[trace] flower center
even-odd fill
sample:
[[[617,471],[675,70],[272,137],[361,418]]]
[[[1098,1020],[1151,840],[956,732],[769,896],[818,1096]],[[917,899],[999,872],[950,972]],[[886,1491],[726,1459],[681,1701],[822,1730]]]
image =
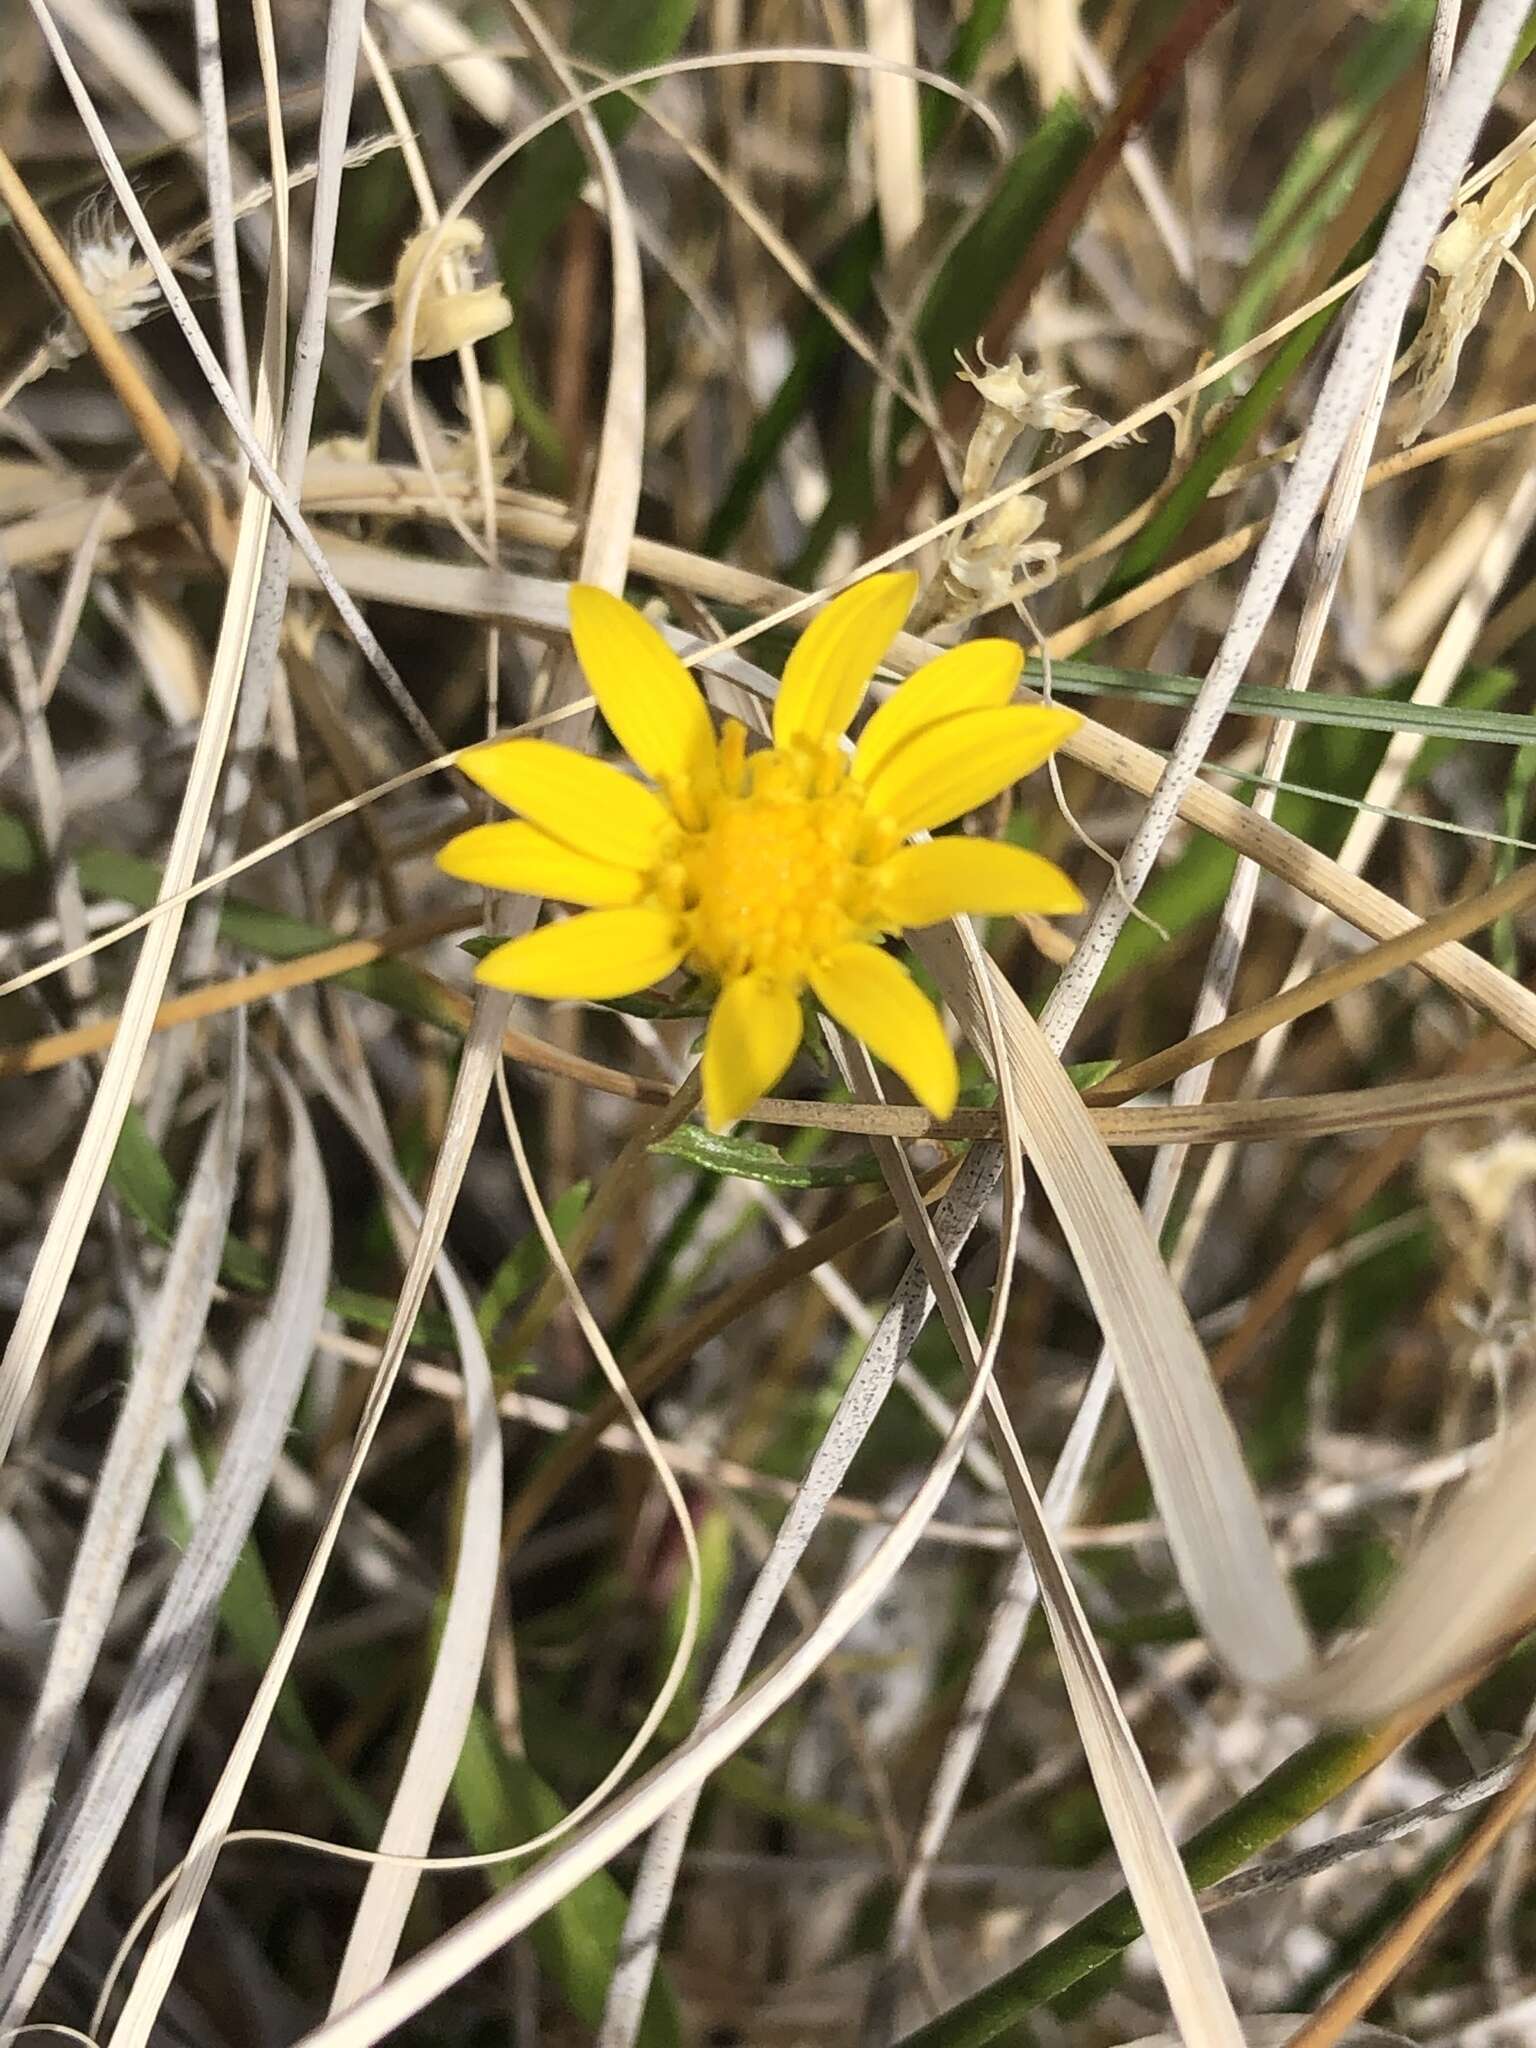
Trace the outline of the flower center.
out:
[[[693,964],[720,980],[759,970],[798,988],[813,961],[839,945],[878,931],[873,872],[865,863],[869,833],[860,791],[848,781],[841,761],[797,750],[775,749],[753,756],[738,771],[722,746],[722,790],[712,798],[700,830],[685,832],[663,884],[687,919]]]

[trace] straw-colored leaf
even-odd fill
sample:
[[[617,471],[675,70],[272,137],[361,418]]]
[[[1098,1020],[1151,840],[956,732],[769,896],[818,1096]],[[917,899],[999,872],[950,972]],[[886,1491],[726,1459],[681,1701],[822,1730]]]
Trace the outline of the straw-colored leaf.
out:
[[[462,1504],[450,1587],[435,1647],[431,1676],[378,1848],[386,1854],[407,1857],[427,1851],[469,1729],[494,1610],[498,1577],[503,1465],[495,1386],[472,1302],[451,1260],[440,1257],[434,1277],[452,1323],[462,1372],[464,1403]],[[419,1879],[414,1869],[382,1862],[371,1869],[352,1927],[332,1998],[333,2011],[362,1995],[383,1977],[392,1963]],[[353,1126],[392,1205],[409,1230],[420,1229],[421,1211],[379,1135],[357,1120]]]
[[[114,1611],[190,1369],[201,1346],[234,1196],[244,1110],[245,1056],[244,1014],[237,1014],[230,1042],[229,1075],[190,1180],[165,1270],[145,1311],[123,1400],[95,1486],[29,1723],[13,1763],[11,1799],[0,1836],[0,1930],[9,1929],[42,1832],[76,1717]]]
[[[331,1220],[325,1176],[309,1118],[292,1083],[274,1066],[272,1080],[283,1101],[292,1133],[286,1178],[289,1206],[278,1280],[268,1310],[251,1325],[241,1347],[236,1374],[240,1403],[204,1503],[169,1585],[120,1689],[84,1780],[56,1827],[34,1878],[23,1897],[16,1933],[0,1981],[0,2004],[9,2025],[20,2024],[49,1975],[114,1844],[186,1687],[198,1670],[216,1622],[218,1601],[252,1528],[284,1441],[320,1326],[330,1262]]]

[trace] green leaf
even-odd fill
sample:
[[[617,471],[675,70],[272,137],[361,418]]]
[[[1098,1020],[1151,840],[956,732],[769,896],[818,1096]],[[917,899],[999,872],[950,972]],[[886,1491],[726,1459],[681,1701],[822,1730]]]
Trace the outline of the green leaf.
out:
[[[789,434],[812,403],[821,381],[846,344],[823,315],[813,308],[799,334],[791,365],[765,410],[758,417],[700,546],[705,555],[721,555],[740,533]],[[852,227],[836,246],[819,281],[826,297],[852,317],[862,319],[867,312],[883,247],[877,216],[871,211]],[[956,84],[971,80],[1007,13],[1008,0],[975,0],[941,68]],[[929,92],[921,100],[921,135],[925,160],[944,142],[962,111],[948,95]]]
[[[1264,427],[1290,383],[1339,314],[1343,301],[1324,307],[1288,336],[1268,359],[1250,388],[1200,442],[1191,461],[1147,522],[1126,545],[1095,599],[1095,606],[1115,601],[1150,575],[1207,500],[1219,477],[1239,460]]]
[[[843,1163],[791,1162],[772,1143],[740,1135],[711,1133],[695,1125],[684,1125],[648,1148],[654,1153],[674,1157],[715,1174],[730,1175],[777,1188],[808,1189],[873,1182],[881,1178],[878,1164],[869,1156]]]
[[[545,1276],[549,1262],[543,1239],[536,1230],[530,1230],[504,1257],[482,1295],[477,1312],[477,1326],[488,1343],[515,1302]],[[549,1218],[557,1241],[564,1245],[586,1207],[591,1191],[590,1181],[581,1180],[564,1190],[549,1207]]]
[[[474,1850],[482,1854],[535,1837],[563,1819],[567,1810],[559,1796],[526,1760],[509,1754],[499,1742],[488,1714],[475,1710],[454,1775],[453,1794]],[[628,1909],[625,1895],[606,1871],[599,1871],[577,1886],[531,1928],[531,1939],[540,1962],[578,2020],[589,2029],[599,2025]],[[639,2034],[641,2048],[677,2048],[681,2038],[677,2007],[663,1974],[657,1972]],[[493,1889],[512,1883],[522,1865],[517,1858],[489,1866],[485,1875]]]
[[[1334,101],[1310,129],[1279,176],[1254,230],[1252,259],[1222,319],[1213,348],[1217,355],[1227,354],[1251,338],[1267,318],[1282,287],[1320,231],[1338,214],[1352,189],[1371,144],[1366,132],[1371,116],[1425,48],[1435,0],[1396,0],[1339,62],[1333,83]]]
[[[293,960],[343,944],[343,935],[232,895],[221,906],[219,933],[227,942],[274,960]],[[462,1027],[431,978],[402,960],[384,959],[332,977],[328,985],[359,991],[409,1016],[457,1033]],[[153,863],[110,849],[88,846],[78,854],[77,864],[82,886],[88,895],[122,900],[137,910],[147,910],[157,902],[162,884],[161,870]],[[35,847],[30,864],[15,873],[42,871]],[[8,834],[3,835],[7,850],[14,850]]]
[[[1094,129],[1075,102],[1064,96],[1047,114],[1004,169],[991,196],[943,266],[918,323],[918,341],[931,378],[942,389],[954,375],[956,351],[972,351],[1003,287],[1092,143]],[[791,581],[813,582],[830,541],[848,524],[865,524],[874,510],[869,444],[870,406],[866,397],[850,424],[830,495],[791,571]],[[910,415],[898,407],[892,433],[899,435],[910,422]]]
[[[1286,719],[1298,723],[1387,733],[1408,732],[1454,741],[1522,746],[1536,742],[1536,715],[1494,711],[1473,705],[1420,705],[1383,695],[1366,697],[1244,684],[1233,694],[1231,713]],[[1198,678],[1114,668],[1093,662],[1072,660],[1051,662],[1052,691],[1067,696],[1123,696],[1134,701],[1183,707],[1193,701],[1203,685]],[[1485,671],[1507,677],[1499,694],[1506,694],[1515,681],[1510,671]],[[1030,678],[1043,680],[1043,670],[1037,660],[1028,663]]]
[[[135,1108],[129,1107],[109,1167],[109,1183],[127,1210],[163,1245],[171,1242],[183,1192]],[[265,1256],[230,1232],[226,1239],[219,1273],[226,1284],[246,1294],[268,1293],[275,1281],[272,1268]],[[334,1284],[327,1293],[327,1306],[346,1322],[382,1333],[392,1324],[395,1303],[389,1298]],[[412,1341],[439,1349],[453,1348],[452,1323],[441,1313],[424,1310],[417,1319]]]
[[[1508,838],[1522,837],[1532,792],[1536,785],[1536,744],[1521,746],[1512,765],[1505,791],[1503,825]],[[1507,973],[1517,978],[1520,970],[1515,917],[1511,913],[1498,921],[1491,934],[1491,950],[1496,963]],[[1501,848],[1495,866],[1495,880],[1502,881],[1514,870],[1516,847],[1507,845]]]
[[[680,1740],[688,1733],[698,1715],[699,1679],[730,1583],[734,1551],[732,1521],[722,1508],[709,1508],[697,1518],[695,1531],[700,1555],[700,1607],[698,1633],[685,1675],[661,1729],[665,1739]],[[681,1580],[668,1606],[654,1656],[658,1686],[667,1671],[681,1641],[688,1600],[686,1561],[680,1558]]]
[[[705,990],[697,994],[685,991],[674,999],[644,994],[608,999],[595,1006],[621,1014],[653,1021],[694,1020],[706,1018],[713,1008],[714,997],[712,992]]]
[[[1079,1092],[1086,1092],[1108,1078],[1122,1064],[1117,1057],[1071,1064],[1066,1069],[1068,1077]]]
[[[931,376],[946,381],[954,374],[956,351],[971,351],[1002,290],[1094,139],[1094,125],[1075,101],[1063,94],[1004,168],[990,197],[944,263],[923,310],[917,332]]]
[[[579,196],[589,172],[588,158],[575,138],[573,115],[534,139],[514,160],[496,249],[503,279],[514,308],[521,313],[545,250]],[[563,40],[566,51],[609,75],[622,75],[664,62],[676,52],[696,12],[697,0],[582,0]],[[494,352],[498,371],[513,398],[518,419],[549,459],[564,460],[554,426],[532,386],[515,325],[497,338]],[[597,120],[611,144],[621,141],[641,110],[629,92],[612,92],[593,102]]]

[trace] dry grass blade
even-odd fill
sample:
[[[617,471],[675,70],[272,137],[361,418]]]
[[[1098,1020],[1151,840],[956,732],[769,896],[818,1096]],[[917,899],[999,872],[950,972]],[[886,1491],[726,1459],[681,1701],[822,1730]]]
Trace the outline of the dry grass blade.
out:
[[[1132,1896],[1136,1899],[1176,2019],[1190,2048],[1223,2043],[1239,2048],[1243,2038],[1190,1885],[1138,1748],[1051,1532],[1010,1419],[994,1387],[986,1409],[1022,1538],[1036,1575],[1080,1738]],[[968,928],[954,926],[926,935],[924,956],[956,1011],[967,1019],[1002,1091],[1004,1164],[1015,1228],[1001,1237],[1012,1265],[1022,1196],[1020,1173],[1024,1123],[1036,1115],[1036,1077],[1015,1067],[1014,1043],[991,980],[993,970]],[[986,1351],[980,1350],[950,1269],[921,1231],[923,1211],[904,1208],[904,1217],[951,1338],[974,1372],[985,1370]],[[1096,1302],[1105,1292],[1101,1276],[1083,1268],[1084,1284]],[[988,1332],[998,1323],[995,1304]],[[891,1163],[903,1175],[903,1160]]]
[[[45,1981],[112,1847],[215,1626],[219,1600],[262,1502],[307,1370],[323,1311],[330,1259],[330,1210],[325,1178],[310,1122],[290,1081],[277,1067],[271,1073],[293,1130],[288,1165],[290,1204],[278,1280],[268,1311],[252,1325],[242,1346],[236,1377],[241,1399],[209,1492],[74,1801],[60,1816],[35,1878],[28,1887],[0,1987],[7,2024],[20,2024]]]
[[[149,928],[125,1001],[119,1030],[107,1057],[87,1121],[0,1365],[0,1457],[9,1447],[39,1366],[105,1178],[169,971],[182,920],[180,909],[171,908]],[[165,871],[165,892],[176,893],[190,882],[211,810],[226,747],[251,619],[257,573],[271,511],[268,500],[254,486],[246,491],[206,706]]]
[[[277,469],[285,489],[296,499],[301,489],[318,394],[334,262],[336,234],[363,12],[361,0],[341,0],[328,14],[325,83],[317,148],[308,274],[294,342],[292,370],[277,453]],[[232,738],[231,756],[207,860],[214,872],[226,867],[235,853],[264,752],[289,595],[293,542],[279,523],[268,528]],[[209,894],[192,922],[183,965],[189,981],[205,981],[212,969],[218,938],[219,897]],[[289,238],[286,217],[286,160],[274,160],[274,203],[282,218],[273,241],[268,310],[274,318],[287,299]],[[261,362],[279,403],[283,389],[281,333],[269,331]],[[174,1060],[162,1063],[156,1090],[161,1101],[173,1100],[181,1080]],[[219,70],[216,38],[211,56],[203,45],[199,72],[205,86]],[[216,185],[210,156],[210,201]],[[226,262],[235,258],[231,231]],[[185,1054],[188,1035],[179,1042]]]
[[[955,1426],[915,1495],[878,1546],[829,1605],[818,1624],[726,1710],[704,1719],[699,1731],[625,1795],[587,1822],[548,1858],[398,1970],[368,1998],[305,2036],[299,2048],[368,2048],[429,2003],[570,1893],[586,1876],[602,1867],[679,1802],[690,1801],[708,1777],[785,1703],[793,1698],[895,1577],[952,1480],[989,1382],[978,1376],[956,1416]]]
[[[1536,1439],[1536,1407],[1521,1415],[1478,1484],[1458,1495],[1362,1632],[1320,1660],[1272,1553],[1241,1451],[1184,1308],[1117,1172],[1095,1148],[1090,1117],[1022,1005],[1009,990],[1000,998],[1011,1047],[1031,1081],[1032,1116],[1025,1135],[1030,1157],[1091,1286],[1185,1590],[1218,1654],[1245,1680],[1300,1710],[1360,1722],[1382,1719],[1436,1692],[1522,1620],[1536,1595],[1536,1573],[1517,1536],[1524,1514],[1522,1470]]]
[[[1515,1827],[1527,1816],[1536,1797],[1536,1754],[1528,1754],[1495,1804],[1408,1909],[1310,2019],[1292,2034],[1284,2048],[1331,2048],[1373,2006],[1438,1923],[1462,1895]]]
[[[225,368],[237,402],[247,415],[251,410],[250,379],[241,291],[220,29],[216,0],[193,0],[203,155],[209,198],[211,242],[218,295]]]
[[[1161,1052],[1123,1069],[1090,1092],[1088,1099],[1095,1104],[1126,1102],[1275,1028],[1321,1008],[1405,965],[1417,963],[1436,944],[1474,932],[1528,904],[1536,894],[1536,865],[1519,870],[1492,888],[1436,914],[1415,930],[1368,948],[1331,968],[1294,983],[1265,1001],[1235,1013]]]
[[[1295,1675],[1310,1661],[1311,1642],[1290,1590],[1270,1559],[1268,1540],[1233,1427],[1213,1387],[1203,1351],[1146,1224],[1044,1034],[1005,982],[997,987],[1011,1071],[1031,1104],[1023,1135],[1027,1156],[1074,1252],[1120,1382],[1165,1519],[1182,1581],[1214,1642],[1251,1684],[1274,1685]],[[945,978],[951,997],[973,1015],[978,1001],[956,964]],[[1255,1568],[1255,1546],[1269,1562],[1263,1571]]]
[[[13,1791],[0,1836],[0,1941],[11,1927],[54,1794],[71,1732],[111,1619],[191,1367],[202,1343],[234,1195],[244,1110],[246,1060],[244,1018],[237,1016],[231,1040],[228,1084],[204,1139],[163,1276],[143,1315],[135,1362],[99,1475],[25,1736],[14,1763]]]
[[[65,814],[64,793],[46,715],[48,689],[33,660],[8,563],[0,548],[0,637],[16,701],[29,768],[40,841],[54,870],[53,891],[60,936],[69,952],[83,945],[87,918],[76,864],[62,849]],[[79,961],[67,972],[69,996],[78,1001],[90,996],[93,980],[89,970]]]
[[[1379,372],[1380,334],[1397,328],[1420,276],[1433,235],[1443,221],[1475,139],[1504,75],[1525,15],[1521,0],[1484,0],[1437,106],[1428,111],[1412,163],[1382,235],[1368,276],[1351,309],[1307,428],[1201,693],[1188,716],[1143,819],[1121,861],[1122,889],[1106,891],[1057,991],[1062,1005],[1071,1007],[1094,983],[1153,865],[1276,604],[1339,457]]]
[[[162,1001],[155,1013],[150,1030],[158,1032],[235,1010],[411,950],[467,924],[466,913],[455,908],[372,937],[356,939]],[[0,1074],[35,1073],[99,1052],[116,1044],[123,1018],[109,1017],[0,1051]]]
[[[468,1294],[453,1264],[445,1258],[436,1266],[436,1282],[452,1322],[462,1375],[464,1473],[452,1576],[437,1638],[431,1675],[378,1848],[385,1857],[418,1857],[428,1849],[460,1753],[478,1690],[496,1599],[498,1533],[502,1509],[503,1461],[494,1382]],[[400,1863],[381,1862],[371,1870],[353,1923],[332,1999],[333,2011],[361,1995],[385,1975],[394,1957],[417,1886],[417,1873]],[[392,1158],[387,1132],[351,1105],[338,1085],[327,1091],[335,1107],[351,1111],[347,1121],[386,1191],[402,1238],[420,1227],[420,1211]]]
[[[916,46],[914,11],[910,0],[865,0],[866,30],[871,56],[888,61],[892,68],[875,72],[870,81],[874,173],[886,261],[893,264],[916,232],[924,216],[918,98],[915,74]]]
[[[399,713],[429,754],[442,753],[442,745],[347,591],[337,581],[291,493],[285,488],[261,429],[260,405],[255,422],[248,422],[169,264],[43,0],[28,0],[120,205],[153,269],[159,287],[250,467],[268,513],[276,512]]]
[[[909,1271],[863,1355],[820,1442],[706,1685],[700,1705],[701,1722],[707,1726],[728,1715],[791,1577],[821,1523],[828,1500],[837,1491],[932,1303],[921,1267]],[[633,1888],[626,1930],[627,1966],[620,2024],[630,2025],[649,1976],[703,1779],[664,1815],[650,1839]],[[940,1257],[952,1261],[964,1240],[970,1221],[957,1231],[955,1216],[964,1214],[970,1176],[967,1166],[937,1211],[932,1226]],[[984,1375],[975,1381],[965,1409],[972,1411],[989,1381]]]
[[[270,1069],[295,1135],[291,1167],[292,1205],[285,1259],[293,1275],[281,1273],[269,1318],[243,1353],[240,1380],[247,1396],[239,1418],[247,1436],[233,1431],[201,1521],[211,1530],[202,1587],[208,1619],[207,1584],[223,1585],[249,1532],[311,1358],[322,1317],[331,1245],[329,1198],[313,1130],[299,1092],[275,1061]],[[134,1978],[109,2040],[118,2048],[131,2048],[150,2039],[182,1944],[186,1940],[266,1725],[254,1707],[205,1809],[138,1974]],[[287,1672],[276,1659],[266,1676],[268,1713]],[[182,1560],[185,1571],[194,1554],[195,1536]]]

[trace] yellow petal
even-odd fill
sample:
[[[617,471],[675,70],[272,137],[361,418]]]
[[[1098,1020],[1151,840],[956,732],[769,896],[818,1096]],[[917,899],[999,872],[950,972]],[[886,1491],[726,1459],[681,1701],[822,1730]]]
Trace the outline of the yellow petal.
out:
[[[593,910],[513,939],[485,957],[476,968],[477,979],[503,990],[535,997],[601,1000],[635,993],[668,975],[682,962],[687,946],[677,920],[670,913],[647,907]]]
[[[570,605],[573,645],[605,719],[623,748],[648,775],[659,781],[707,777],[714,759],[714,729],[702,695],[689,671],[653,626],[634,608],[600,588],[578,584],[571,590]]]
[[[788,988],[761,975],[746,975],[726,983],[713,1009],[707,1029],[702,1064],[703,1095],[706,1120],[713,1131],[724,1129],[747,1111],[778,1082],[789,1065],[800,1042],[803,1021],[799,1000]]]
[[[991,799],[1011,784],[1040,766],[1081,721],[1078,714],[1054,708],[1021,705],[965,713],[920,730],[885,760],[867,784],[869,803],[892,823],[903,838],[920,829],[932,829]]]
[[[499,801],[561,840],[601,859],[643,871],[655,863],[659,844],[670,824],[669,812],[655,794],[611,765],[542,739],[516,738],[470,750],[457,758],[462,770]]]
[[[1004,915],[1026,913],[1049,915],[1071,914],[1084,908],[1081,894],[1068,877],[1048,860],[1014,845],[982,839],[953,837],[901,849],[882,865],[879,876],[882,908],[893,923],[903,927],[927,925],[962,914]]]
[[[842,735],[857,709],[872,675],[904,621],[918,588],[918,578],[910,572],[888,572],[866,579],[833,599],[802,633],[786,663],[774,711],[773,728],[775,743],[783,747],[799,737],[817,743]]]
[[[437,865],[451,876],[485,887],[556,899],[593,908],[633,904],[640,891],[643,879],[636,869],[621,867],[577,851],[533,825],[520,820],[482,824],[456,836],[437,855]]]
[[[896,747],[930,724],[965,712],[1003,707],[1010,701],[1023,666],[1023,651],[1015,643],[1000,639],[984,639],[967,643],[933,659],[915,672],[871,715],[857,742],[852,771],[856,779],[867,782]]]
[[[958,1069],[937,1013],[905,968],[895,958],[872,945],[856,943],[841,947],[813,967],[809,979],[817,999],[836,1022],[857,1036],[905,1081],[915,1097],[938,1118],[952,1114],[958,1094]]]

